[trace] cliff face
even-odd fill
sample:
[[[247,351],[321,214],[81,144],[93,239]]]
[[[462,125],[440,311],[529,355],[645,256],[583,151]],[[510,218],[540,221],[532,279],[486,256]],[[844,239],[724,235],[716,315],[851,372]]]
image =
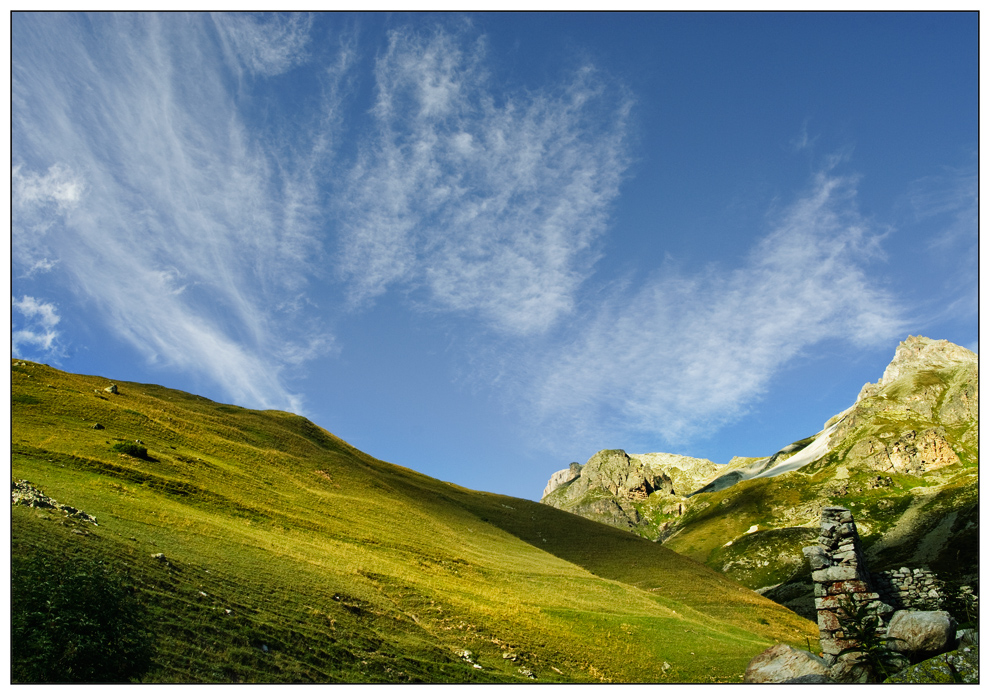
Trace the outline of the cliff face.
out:
[[[640,514],[641,509],[658,505],[673,514],[681,513],[686,495],[712,477],[721,468],[709,460],[659,453],[631,455],[621,450],[604,450],[594,454],[585,465],[572,463],[569,468],[554,473],[544,492],[543,503],[613,526],[637,531],[641,535],[655,538],[655,527],[650,518]]]
[[[808,568],[800,549],[814,533],[822,508],[835,505],[853,509],[870,565],[879,571],[905,565],[929,567],[943,580],[965,582],[975,578],[978,566],[978,357],[961,346],[917,336],[901,342],[879,382],[866,384],[851,407],[827,420],[821,432],[786,445],[771,456],[759,459],[735,459],[724,467],[706,460],[662,454],[627,455],[623,452],[599,452],[584,467],[574,464],[542,502],[654,539],[788,605],[806,611],[813,605],[810,582],[802,584]]]
[[[848,416],[838,423],[835,438],[837,447],[847,445],[850,457],[881,473],[910,473],[918,476],[961,462],[955,449],[962,449],[978,457],[978,359],[974,353],[946,341],[936,341],[921,337],[910,337],[898,347],[894,358],[878,382],[864,386]]]

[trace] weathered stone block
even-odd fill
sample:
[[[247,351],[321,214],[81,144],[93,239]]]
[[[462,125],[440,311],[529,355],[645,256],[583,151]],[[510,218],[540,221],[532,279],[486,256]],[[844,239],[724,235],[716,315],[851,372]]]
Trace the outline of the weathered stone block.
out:
[[[857,554],[851,550],[849,551],[841,552],[833,554],[833,562],[837,564],[854,565],[859,565]]]
[[[846,580],[848,581],[834,582],[827,586],[828,595],[864,594],[870,590],[864,581],[858,580]]]
[[[854,642],[841,638],[824,638],[820,640],[820,645],[823,652],[829,654],[836,655],[841,651],[846,648],[854,646]]]
[[[803,548],[802,551],[804,555],[808,560],[813,571],[830,566],[832,563],[830,556],[823,547],[818,545]]]
[[[817,616],[817,622],[821,633],[822,632],[826,631],[833,632],[840,629],[840,623],[837,615],[835,612],[826,610],[819,610]]]
[[[857,566],[834,566],[812,572],[812,579],[817,582],[846,581],[844,580],[860,579],[862,576]]]

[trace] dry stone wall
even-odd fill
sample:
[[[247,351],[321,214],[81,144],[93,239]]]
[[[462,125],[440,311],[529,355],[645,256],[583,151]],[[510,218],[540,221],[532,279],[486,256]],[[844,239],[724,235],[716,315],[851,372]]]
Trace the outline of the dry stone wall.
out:
[[[850,510],[840,507],[824,507],[818,545],[802,549],[811,565],[821,646],[826,662],[832,667],[843,649],[854,645],[843,632],[840,618],[844,617],[843,606],[849,601],[857,607],[867,605],[870,611],[879,618],[878,630],[884,630],[893,607],[884,603],[872,584],[871,577],[863,557],[859,536]]]
[[[825,507],[822,511],[819,545],[804,548],[803,552],[811,564],[820,637],[823,654],[830,666],[836,663],[840,651],[853,645],[842,631],[843,606],[849,602],[857,608],[866,605],[869,611],[878,618],[878,633],[885,632],[890,618],[896,610],[926,611],[941,608],[945,600],[945,585],[931,571],[920,568],[912,569],[903,567],[898,570],[871,573],[865,563],[859,537],[851,511],[841,507]]]
[[[872,574],[873,582],[883,601],[898,610],[909,610],[924,611],[942,609],[945,601],[946,591],[945,584],[931,571],[921,568],[903,568]]]

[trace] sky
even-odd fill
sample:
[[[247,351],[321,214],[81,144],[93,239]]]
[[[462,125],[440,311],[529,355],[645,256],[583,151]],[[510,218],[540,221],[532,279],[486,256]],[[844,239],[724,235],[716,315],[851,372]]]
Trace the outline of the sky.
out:
[[[606,448],[682,454],[726,463],[734,456],[764,456],[819,431],[831,416],[852,405],[863,384],[878,381],[901,339],[918,334],[978,350],[978,16],[974,13],[814,13],[122,14],[15,13],[11,18],[11,355],[113,380],[155,383],[246,407],[295,411],[373,456],[469,488],[538,500],[551,473]]]

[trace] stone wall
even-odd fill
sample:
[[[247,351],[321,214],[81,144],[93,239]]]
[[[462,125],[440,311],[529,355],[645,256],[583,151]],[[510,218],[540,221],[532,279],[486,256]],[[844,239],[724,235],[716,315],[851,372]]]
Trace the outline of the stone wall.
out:
[[[840,507],[825,507],[822,512],[819,544],[802,549],[811,565],[817,615],[822,650],[827,663],[833,667],[841,650],[853,645],[842,631],[843,606],[850,602],[852,607],[867,606],[870,613],[878,618],[877,633],[885,632],[889,619],[896,610],[936,610],[943,607],[946,594],[945,585],[930,570],[902,568],[890,571],[871,573],[864,560],[857,530],[850,510]]]
[[[938,610],[944,607],[946,592],[945,584],[933,573],[927,569],[902,567],[898,570],[885,571],[872,574],[873,583],[882,600],[897,610]]]
[[[837,507],[825,507],[823,511],[818,545],[802,549],[811,565],[821,646],[824,657],[829,666],[834,666],[841,650],[854,645],[843,632],[840,618],[844,617],[843,609],[848,603],[857,608],[866,605],[871,613],[879,618],[878,631],[885,630],[887,620],[893,612],[893,607],[883,602],[879,593],[875,590],[870,573],[863,558],[859,537],[852,514],[848,509]]]

